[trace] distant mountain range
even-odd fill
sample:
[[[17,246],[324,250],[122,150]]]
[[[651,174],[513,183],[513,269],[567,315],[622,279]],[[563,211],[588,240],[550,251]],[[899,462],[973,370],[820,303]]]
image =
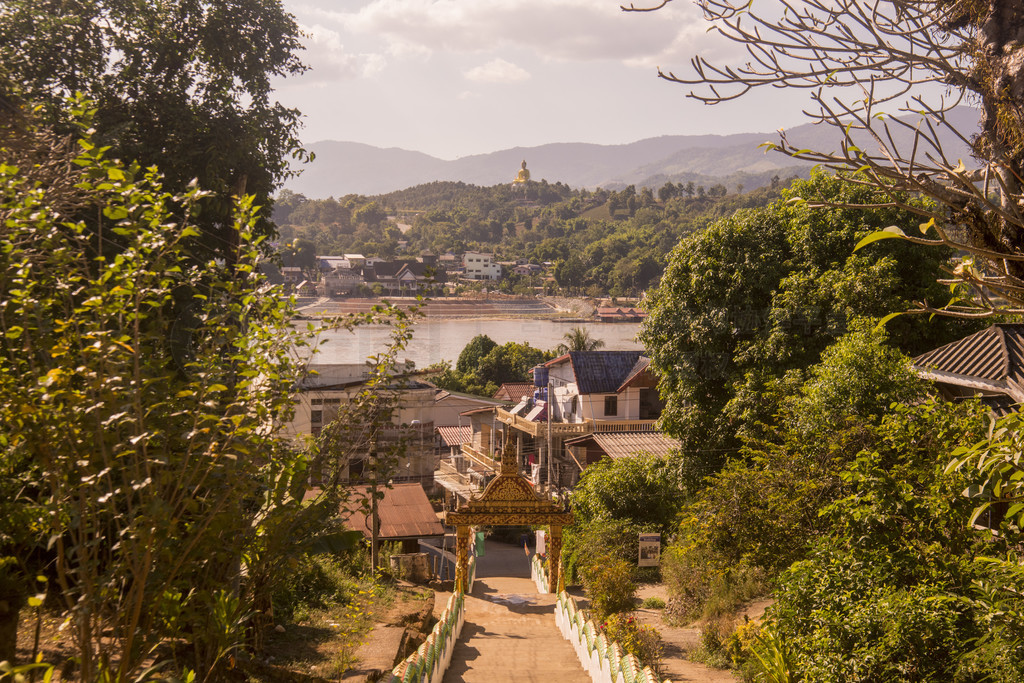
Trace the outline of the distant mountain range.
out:
[[[347,194],[378,195],[434,181],[460,181],[485,187],[511,181],[525,159],[533,179],[561,182],[574,188],[597,188],[620,189],[628,185],[659,187],[668,181],[712,185],[720,182],[731,190],[741,183],[746,191],[769,183],[772,176],[808,176],[811,165],[757,148],[761,143],[778,140],[778,133],[745,133],[729,135],[693,135],[663,136],[620,145],[604,145],[585,143],[555,143],[532,147],[519,147],[447,161],[423,153],[394,148],[381,148],[356,142],[322,141],[307,146],[316,159],[304,167],[301,175],[286,182],[286,188],[311,198],[341,197]],[[811,149],[833,149],[839,146],[834,128],[807,124],[786,131],[790,142]],[[979,111],[962,106],[949,115],[959,131],[977,131]],[[943,142],[948,158],[969,161],[969,150],[951,135]]]

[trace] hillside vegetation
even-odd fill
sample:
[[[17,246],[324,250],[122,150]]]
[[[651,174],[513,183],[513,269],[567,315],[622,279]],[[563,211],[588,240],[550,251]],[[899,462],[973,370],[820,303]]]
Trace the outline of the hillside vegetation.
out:
[[[684,237],[739,209],[763,207],[778,197],[784,183],[776,176],[770,186],[745,193],[741,184],[735,187],[666,183],[656,191],[628,186],[621,191],[573,189],[562,183],[534,182],[514,190],[507,184],[484,187],[458,182],[434,182],[375,197],[353,196],[315,200],[286,191],[277,200],[274,217],[280,227],[284,264],[312,267],[315,256],[355,252],[386,258],[414,257],[424,252],[460,255],[469,249],[494,253],[495,260],[550,263],[548,286],[569,294],[634,297],[656,284],[665,268],[669,253]],[[521,277],[510,274],[499,284],[503,291],[529,293],[544,282],[543,276]]]

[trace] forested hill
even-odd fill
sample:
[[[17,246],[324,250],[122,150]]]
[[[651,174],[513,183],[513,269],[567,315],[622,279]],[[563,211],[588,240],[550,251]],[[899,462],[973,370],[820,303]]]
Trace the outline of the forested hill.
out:
[[[456,181],[485,186],[510,182],[523,159],[527,160],[533,179],[564,183],[573,187],[621,190],[629,185],[656,189],[668,181],[710,186],[720,184],[732,187],[741,184],[750,189],[767,185],[774,175],[807,177],[810,165],[759,148],[760,143],[778,140],[778,132],[725,135],[684,135],[662,136],[619,145],[604,145],[584,143],[557,143],[531,147],[519,147],[446,161],[423,153],[394,148],[385,149],[355,142],[323,141],[307,145],[315,155],[314,161],[303,166],[301,175],[286,182],[287,189],[311,198],[337,197],[351,194],[376,195],[435,181]],[[805,147],[826,150],[840,147],[833,129],[806,124],[787,131],[788,139]],[[961,131],[977,129],[978,112],[962,106],[949,114]],[[962,141],[951,138],[944,141],[944,148],[951,159],[962,158],[967,163],[971,155]],[[896,129],[904,138],[909,145],[910,129]],[[857,140],[859,145],[873,145],[870,140]]]
[[[543,275],[519,276],[509,273],[497,286],[508,292],[533,293],[538,285],[550,286],[545,275],[552,275],[562,293],[636,297],[659,280],[669,254],[682,237],[739,209],[761,207],[778,198],[783,187],[795,178],[781,179],[775,176],[767,186],[750,192],[740,186],[665,183],[655,191],[630,185],[620,191],[574,189],[562,183],[533,182],[514,191],[507,183],[485,187],[458,182],[438,181],[378,196],[349,195],[338,199],[311,199],[285,190],[275,204],[274,218],[279,226],[284,264],[312,268],[314,256],[355,252],[385,258],[412,258],[424,252],[461,255],[468,250],[491,252],[498,261],[524,260],[536,264],[551,263]]]

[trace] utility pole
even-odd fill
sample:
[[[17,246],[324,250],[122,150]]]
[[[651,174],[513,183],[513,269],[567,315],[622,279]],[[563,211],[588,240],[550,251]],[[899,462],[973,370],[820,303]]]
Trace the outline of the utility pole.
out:
[[[372,574],[376,579],[379,560],[378,553],[378,544],[380,525],[377,494],[378,490],[377,481],[377,449],[376,438],[370,441],[368,459],[371,466],[371,478],[370,482],[371,498],[371,562]]]
[[[553,396],[552,389],[553,387],[550,373],[547,379],[546,396],[547,404],[546,408],[547,420],[546,438],[547,442],[546,448],[547,452],[547,479],[549,498],[552,485],[552,442],[551,427],[553,407]]]

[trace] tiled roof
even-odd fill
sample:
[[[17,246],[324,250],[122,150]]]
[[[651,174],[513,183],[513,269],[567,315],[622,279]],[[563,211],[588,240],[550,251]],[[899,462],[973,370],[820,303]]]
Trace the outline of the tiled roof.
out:
[[[621,392],[634,380],[647,370],[651,362],[650,358],[644,356],[640,356],[631,370],[616,391]]]
[[[923,354],[914,359],[914,365],[921,375],[928,379],[984,390],[1006,393],[1017,401],[1024,401],[1024,324],[997,324],[964,338]]]
[[[615,393],[625,380],[629,377],[642,353],[639,349],[631,351],[573,351],[568,353],[580,394],[607,393]]]
[[[655,455],[667,455],[671,451],[679,447],[679,441],[659,432],[617,432],[613,433],[596,433],[590,434],[565,441],[565,446],[579,446],[591,441],[612,458],[628,457],[640,453],[649,453]]]
[[[494,394],[493,398],[507,397],[507,400],[513,403],[517,403],[525,396],[531,396],[535,387],[532,382],[511,382],[509,383],[503,383],[496,393]]]
[[[400,483],[384,490],[384,497],[378,504],[378,514],[380,521],[380,538],[386,540],[406,539],[441,536],[445,533],[420,483]],[[369,511],[363,509],[363,501],[368,500],[370,488],[366,485],[350,488],[350,497],[342,507],[350,513],[344,524],[348,529],[361,531],[367,539],[371,537],[371,524]]]
[[[453,426],[438,426],[435,428],[445,447],[451,447],[465,443],[469,443],[472,439],[472,426]]]

